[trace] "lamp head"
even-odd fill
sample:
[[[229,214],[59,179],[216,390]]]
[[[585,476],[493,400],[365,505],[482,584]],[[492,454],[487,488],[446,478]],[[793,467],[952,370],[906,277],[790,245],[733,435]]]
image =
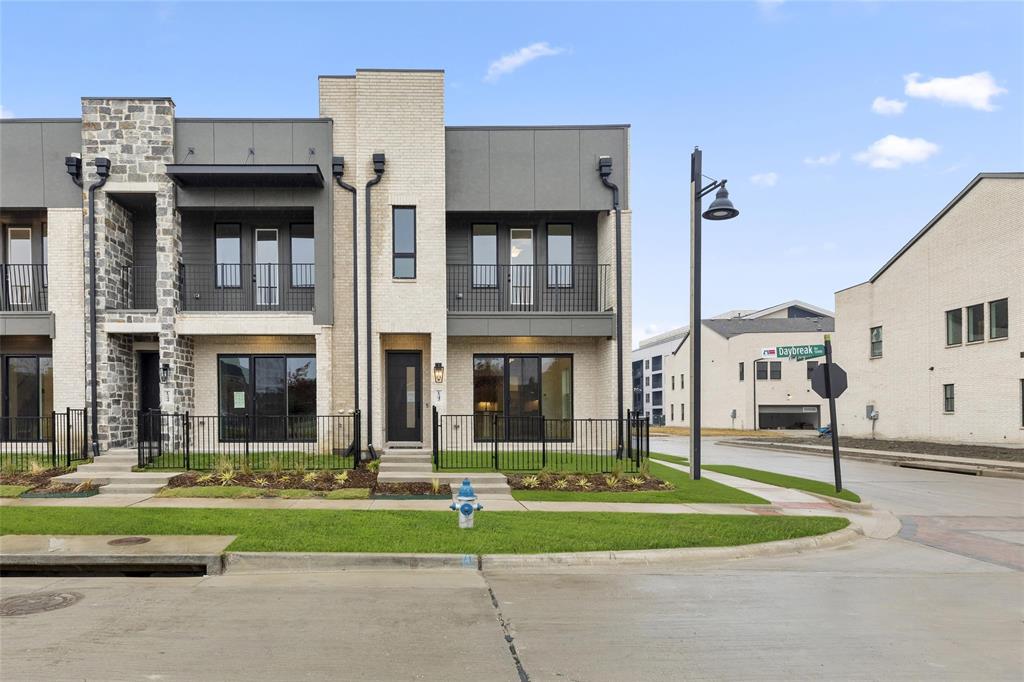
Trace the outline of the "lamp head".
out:
[[[606,178],[610,176],[612,172],[612,156],[600,156],[598,160],[598,166],[597,170],[602,178]]]
[[[739,211],[734,207],[729,197],[725,184],[727,182],[723,180],[720,188],[716,193],[715,198],[707,210],[702,213],[703,218],[716,221],[731,219],[739,215]]]
[[[374,153],[372,156],[373,165],[373,169],[375,174],[380,175],[384,173],[385,167],[385,153]]]
[[[105,178],[110,175],[111,161],[107,158],[99,157],[94,160],[97,175],[101,178]]]
[[[345,161],[343,156],[337,156],[332,158],[332,175],[335,177],[339,177],[343,176],[344,172]]]
[[[76,155],[70,155],[65,157],[66,172],[77,181],[81,178],[82,161],[80,156]]]

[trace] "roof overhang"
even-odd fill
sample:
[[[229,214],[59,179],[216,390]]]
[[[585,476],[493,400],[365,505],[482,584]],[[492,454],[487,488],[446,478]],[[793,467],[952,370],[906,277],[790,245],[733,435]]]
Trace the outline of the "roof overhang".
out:
[[[178,186],[186,188],[216,187],[229,188],[324,188],[324,178],[317,164],[167,164],[166,173]]]

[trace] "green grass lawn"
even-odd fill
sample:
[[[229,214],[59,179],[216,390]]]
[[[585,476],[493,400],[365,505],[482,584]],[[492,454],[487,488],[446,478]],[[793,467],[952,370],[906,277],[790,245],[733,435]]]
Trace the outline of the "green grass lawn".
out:
[[[331,491],[318,495],[314,491],[305,489],[271,489],[240,486],[192,486],[189,487],[165,488],[158,493],[157,497],[184,498],[211,498],[248,499],[264,497],[276,497],[288,499],[306,499],[310,498],[335,499],[365,499],[369,497],[369,488],[350,488]]]
[[[0,534],[145,535],[183,534],[238,535],[228,549],[232,551],[476,553],[524,553],[645,549],[654,548],[730,546],[795,538],[832,532],[848,525],[846,518],[814,517],[527,512],[483,512],[476,516],[476,529],[460,530],[453,512],[385,511],[189,509],[11,507],[0,516]]]
[[[250,452],[247,458],[240,445],[239,451],[231,453],[191,452],[189,458],[189,470],[214,470],[222,461],[230,461],[234,467],[240,469],[246,461],[252,470],[270,470],[277,466],[284,470],[297,470],[344,469],[353,467],[353,457],[333,454],[314,454],[298,452]],[[148,470],[185,470],[184,454],[180,452],[171,452],[154,457],[149,465],[144,468]]]
[[[689,459],[685,457],[652,452],[651,454],[651,458],[665,461],[681,465],[689,465]]]
[[[675,490],[622,492],[609,491],[591,492],[543,490],[513,490],[512,495],[516,500],[531,501],[635,502],[656,503],[719,503],[742,504],[768,504],[765,500],[750,494],[707,479],[693,481],[683,472],[652,462],[650,468],[651,476],[670,482],[675,486]]]
[[[805,491],[853,502],[860,502],[859,495],[847,490],[837,493],[833,484],[814,480],[739,466],[729,465],[704,465],[705,469],[772,485]]]
[[[30,489],[30,486],[12,485],[0,485],[0,498],[15,498],[20,496],[24,492]]]

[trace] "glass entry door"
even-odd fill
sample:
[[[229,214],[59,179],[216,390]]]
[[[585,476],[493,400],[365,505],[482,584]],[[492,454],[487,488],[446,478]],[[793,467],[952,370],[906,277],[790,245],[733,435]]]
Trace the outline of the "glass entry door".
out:
[[[27,227],[10,227],[7,231],[7,277],[8,299],[11,309],[16,309],[30,306],[33,299],[32,291],[33,287],[32,229]]]
[[[278,229],[255,229],[255,263],[254,284],[256,288],[256,304],[260,307],[276,307],[279,303],[279,262]]]
[[[391,442],[422,442],[422,357],[419,351],[396,352],[388,351],[386,358],[386,380],[387,440]]]
[[[4,383],[3,390],[4,415],[0,422],[0,440],[21,441],[36,441],[48,439],[51,431],[52,391],[53,380],[52,369],[52,358],[48,356],[6,356],[3,368]]]
[[[509,276],[510,304],[515,308],[530,308],[533,303],[533,288],[535,257],[534,252],[534,230],[530,228],[511,228],[510,233]]]
[[[506,403],[506,439],[512,441],[530,441],[540,439],[540,419],[541,385],[540,358],[535,356],[513,357],[508,358],[507,368],[508,374],[508,397]]]

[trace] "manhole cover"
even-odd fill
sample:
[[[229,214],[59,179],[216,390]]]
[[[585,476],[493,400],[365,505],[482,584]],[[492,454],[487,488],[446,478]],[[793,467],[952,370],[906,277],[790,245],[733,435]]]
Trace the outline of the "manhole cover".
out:
[[[0,600],[0,616],[4,617],[29,615],[39,613],[61,609],[73,605],[83,598],[82,594],[75,592],[59,592],[55,591],[35,593],[10,597]]]
[[[144,537],[127,537],[123,538],[119,538],[109,541],[107,544],[111,546],[127,546],[144,544],[150,542],[150,538]]]

